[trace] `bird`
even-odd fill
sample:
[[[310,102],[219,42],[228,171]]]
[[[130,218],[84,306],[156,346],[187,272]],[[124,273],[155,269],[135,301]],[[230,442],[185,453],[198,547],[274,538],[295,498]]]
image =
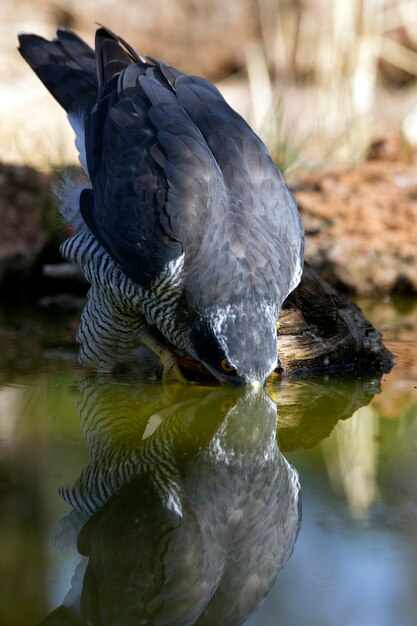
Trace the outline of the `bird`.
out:
[[[61,488],[61,495],[72,510],[59,524],[59,544],[68,552],[75,544],[80,555],[69,590],[59,609],[42,624],[73,623],[75,614],[78,624],[108,624],[113,623],[134,624],[216,624],[233,625],[242,624],[264,599],[293,551],[301,525],[301,493],[298,473],[280,452],[276,441],[277,407],[264,389],[191,386],[181,386],[161,410],[161,395],[156,385],[150,389],[151,395],[138,403],[138,385],[94,375],[81,380],[78,408],[90,459],[74,484]]]
[[[300,281],[303,267],[303,229],[296,204],[267,148],[242,117],[229,106],[217,88],[205,78],[187,74],[152,56],[141,57],[126,41],[101,25],[95,33],[95,51],[69,29],[59,28],[52,41],[33,34],[19,34],[19,52],[65,111],[76,136],[75,142],[86,176],[80,179],[67,177],[57,196],[62,214],[77,232],[62,244],[61,252],[67,260],[78,263],[90,287],[77,335],[80,362],[105,370],[126,357],[137,345],[145,344],[160,357],[167,378],[177,378],[176,353],[196,361],[223,384],[261,386],[278,365],[277,321],[282,303]]]

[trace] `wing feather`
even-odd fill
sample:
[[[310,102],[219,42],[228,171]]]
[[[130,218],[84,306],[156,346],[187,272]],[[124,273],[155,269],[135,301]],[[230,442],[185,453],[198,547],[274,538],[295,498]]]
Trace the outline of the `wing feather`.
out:
[[[280,306],[283,300],[298,283],[301,277],[303,248],[303,231],[295,202],[287,188],[280,172],[273,162],[266,147],[243,119],[226,102],[216,87],[206,80],[198,77],[182,76],[175,80],[175,87],[178,100],[201,132],[222,173],[230,202],[227,213],[217,215],[203,242],[198,263],[191,278],[194,282],[193,293],[198,294],[198,307],[209,307],[214,295],[205,286],[218,284],[217,301],[227,302],[232,295],[248,289],[262,297],[269,298]],[[211,241],[220,242],[216,247],[212,245]],[[251,254],[252,249],[262,253]],[[220,276],[216,283],[214,276]]]
[[[301,275],[303,242],[302,229],[295,203],[265,146],[242,118],[228,106],[218,90],[208,80],[190,76],[152,57],[145,59],[119,37],[103,27],[97,30],[95,56],[90,48],[70,31],[60,30],[51,43],[32,35],[20,36],[20,51],[58,101],[71,113],[70,117],[77,130],[77,144],[92,181],[93,190],[81,195],[81,212],[90,230],[126,274],[141,286],[148,287],[169,263],[184,254],[187,276],[185,288],[188,304],[200,309],[227,302],[245,292],[267,298],[279,307],[286,296],[297,284]],[[85,160],[82,143],[83,129],[85,133]]]
[[[181,105],[161,72],[151,72],[147,66],[136,64],[125,69],[118,80],[118,87],[99,102],[87,120],[87,157],[90,174],[93,178],[94,204],[84,205],[83,215],[91,231],[131,278],[144,287],[148,287],[166,265],[184,253],[189,263],[200,246],[204,231],[204,219],[213,196],[211,188],[222,185],[221,173],[200,131]]]

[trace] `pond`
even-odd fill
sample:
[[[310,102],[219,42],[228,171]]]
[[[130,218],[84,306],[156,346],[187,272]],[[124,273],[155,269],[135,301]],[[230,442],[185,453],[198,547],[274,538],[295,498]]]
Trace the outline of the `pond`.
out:
[[[384,334],[388,347],[398,356],[395,368],[381,377],[358,375],[282,379],[257,392],[196,385],[161,385],[155,375],[155,362],[144,352],[135,371],[99,375],[77,365],[74,337],[77,315],[43,311],[38,308],[2,310],[0,314],[0,575],[0,625],[13,626],[36,624],[223,624],[306,626],[413,626],[417,621],[417,302],[362,301],[365,312]]]

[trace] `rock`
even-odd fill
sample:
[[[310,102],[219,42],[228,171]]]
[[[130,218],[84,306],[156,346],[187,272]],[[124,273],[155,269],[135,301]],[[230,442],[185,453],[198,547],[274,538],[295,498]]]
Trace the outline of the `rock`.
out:
[[[391,133],[391,134],[374,139],[370,144],[366,152],[366,161],[386,161],[403,163],[410,163],[413,158],[413,149],[410,143],[404,134],[396,133]]]
[[[0,237],[0,283],[4,281],[27,277],[47,242],[49,237],[47,227],[47,212],[52,203],[49,177],[28,167],[24,167],[0,164],[0,220],[1,224]]]
[[[417,230],[417,164],[396,160],[389,161],[372,160],[355,166],[308,174],[291,187],[299,207],[306,233],[305,259],[321,276],[334,285],[359,294],[384,294],[394,292],[403,292],[417,293]],[[373,158],[384,149],[380,146],[372,152]]]

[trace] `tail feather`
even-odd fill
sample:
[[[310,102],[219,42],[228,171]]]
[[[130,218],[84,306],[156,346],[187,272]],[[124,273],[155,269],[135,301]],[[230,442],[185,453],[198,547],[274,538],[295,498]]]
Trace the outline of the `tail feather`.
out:
[[[19,34],[20,53],[54,97],[68,113],[88,111],[111,89],[120,72],[130,65],[138,62],[147,63],[131,46],[106,28],[102,27],[96,31],[95,51],[70,30],[59,28],[56,36],[51,42],[32,34]]]
[[[96,65],[95,54],[92,48],[70,30],[60,27],[57,31],[57,41],[68,56],[79,68],[89,72],[93,78],[94,85],[97,85],[96,74]]]
[[[132,49],[125,50],[125,44],[115,35],[103,27],[96,31],[95,44],[99,90],[99,96],[102,97],[106,94],[107,90],[112,84],[114,78],[127,67],[138,60],[138,56],[132,56]]]
[[[68,112],[77,112],[81,110],[89,110],[96,104],[98,85],[95,55],[92,49],[73,33],[64,29],[59,29],[56,37],[50,42],[39,36],[31,34],[19,34],[19,52],[62,107]]]

